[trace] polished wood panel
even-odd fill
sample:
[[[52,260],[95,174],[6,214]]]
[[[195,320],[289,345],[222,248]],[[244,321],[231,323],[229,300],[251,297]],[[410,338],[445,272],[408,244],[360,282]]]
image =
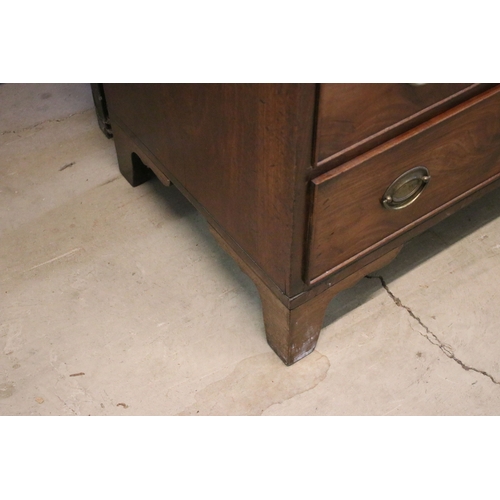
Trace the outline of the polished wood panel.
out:
[[[175,183],[179,183],[197,206],[201,206],[238,245],[242,253],[255,262],[284,293],[296,293],[301,286],[301,260],[296,259],[293,245],[302,248],[306,222],[305,205],[306,177],[311,158],[316,84],[105,84],[105,89],[111,117],[156,161],[156,167]]]
[[[314,180],[308,266],[306,280],[313,283],[368,253],[429,217],[497,178],[500,174],[500,90],[495,88],[362,156]],[[400,175],[409,169],[421,165],[429,169],[432,179],[428,186],[414,203],[403,209],[394,211],[383,208],[381,200],[386,188]]]
[[[317,161],[321,162],[334,155],[354,147],[354,151],[345,151],[340,160],[345,161],[398,135],[488,88],[489,84],[459,84],[455,83],[437,84],[427,84],[420,86],[413,86],[409,84],[322,84],[320,89],[317,138]]]

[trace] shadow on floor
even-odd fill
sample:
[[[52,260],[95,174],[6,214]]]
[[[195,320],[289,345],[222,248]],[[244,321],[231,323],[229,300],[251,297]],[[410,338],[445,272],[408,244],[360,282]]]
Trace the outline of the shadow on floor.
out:
[[[500,216],[500,190],[497,189],[454,214],[432,228],[424,232],[406,243],[396,259],[376,274],[382,274],[388,284],[469,235]],[[235,262],[220,248],[212,236],[204,219],[191,204],[173,185],[167,188],[155,178],[148,183],[151,194],[166,211],[186,220],[199,235],[210,252],[217,256],[217,261],[221,269],[248,297],[249,307],[253,302],[257,308],[261,306],[255,285],[239,268]],[[381,293],[380,281],[364,279],[353,287],[342,292],[331,301],[327,309],[323,326],[326,327],[368,300],[376,293]]]
[[[396,259],[373,275],[382,275],[388,285],[394,280],[406,274],[439,253],[445,250],[500,216],[500,190],[497,189],[455,213],[432,228],[420,234],[405,244]],[[356,286],[341,293],[330,302],[326,312],[324,326],[329,325],[339,318],[367,300],[374,294],[382,289],[379,280],[365,280],[360,281]]]

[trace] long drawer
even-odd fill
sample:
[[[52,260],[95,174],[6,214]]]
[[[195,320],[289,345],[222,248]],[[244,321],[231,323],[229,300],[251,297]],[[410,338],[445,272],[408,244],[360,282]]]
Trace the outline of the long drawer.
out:
[[[408,84],[389,83],[385,84],[322,84],[319,92],[316,156],[318,163],[339,154],[349,154],[350,149],[363,150],[363,146],[367,146],[363,152],[388,140],[474,96],[487,89],[490,84],[437,83],[423,84]]]
[[[311,202],[307,263],[305,275],[306,283],[315,283],[371,252],[442,210],[500,177],[500,88],[498,86],[442,114],[406,133],[313,180]]]

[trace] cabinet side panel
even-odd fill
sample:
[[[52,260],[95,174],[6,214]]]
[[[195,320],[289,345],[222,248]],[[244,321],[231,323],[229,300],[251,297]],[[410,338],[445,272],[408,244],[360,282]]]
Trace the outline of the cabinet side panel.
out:
[[[290,277],[290,257],[293,237],[294,209],[297,170],[305,171],[309,165],[297,165],[297,159],[307,155],[297,155],[297,148],[312,147],[298,142],[298,134],[305,113],[313,115],[314,98],[309,110],[300,104],[305,93],[314,96],[315,86],[299,84],[144,84],[109,85],[105,87],[111,111],[159,161],[158,167],[169,177],[179,182],[195,204],[201,206],[236,243],[242,256],[255,262],[283,292],[288,292]]]

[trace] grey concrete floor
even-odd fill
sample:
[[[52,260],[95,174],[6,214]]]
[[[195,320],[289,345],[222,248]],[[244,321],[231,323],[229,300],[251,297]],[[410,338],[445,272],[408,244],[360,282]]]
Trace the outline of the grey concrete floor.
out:
[[[498,415],[500,411],[500,198],[497,190],[408,243],[395,261],[371,278],[366,278],[331,301],[316,352],[291,367],[285,367],[266,344],[258,295],[252,283],[214,242],[203,219],[174,187],[166,188],[155,180],[133,189],[119,174],[112,140],[105,139],[96,122],[89,84],[26,85],[0,84],[0,415]]]

